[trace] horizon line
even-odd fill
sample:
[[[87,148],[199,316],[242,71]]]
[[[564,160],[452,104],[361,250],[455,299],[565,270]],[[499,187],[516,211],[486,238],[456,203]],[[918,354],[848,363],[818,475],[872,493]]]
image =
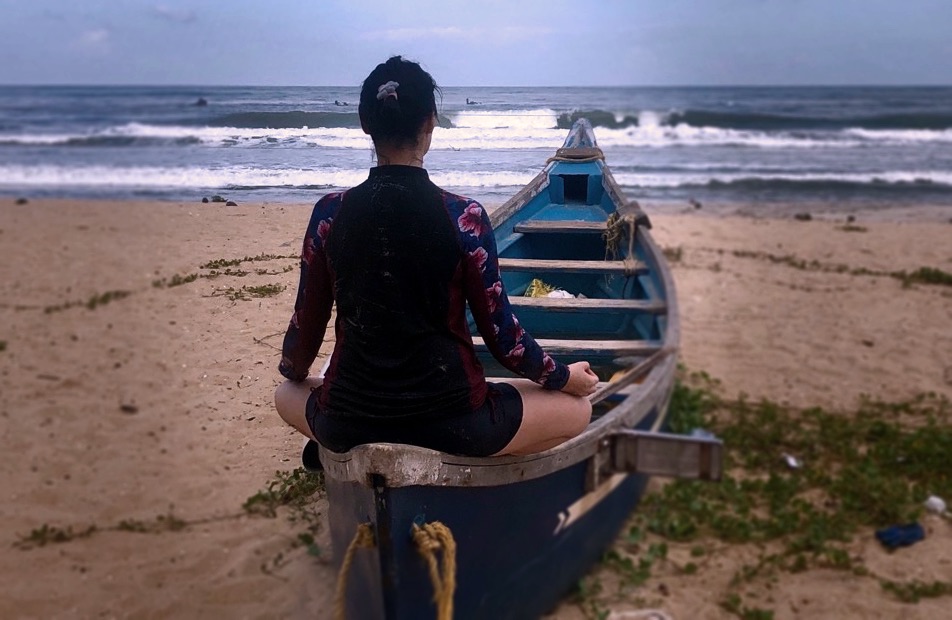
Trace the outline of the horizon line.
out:
[[[538,85],[516,85],[512,84],[492,85],[440,85],[439,88],[489,88],[493,89],[516,88],[557,88],[579,90],[609,88],[649,88],[653,89],[672,88],[859,88],[943,88],[952,87],[952,83],[858,83],[849,83],[743,84],[638,84],[566,85],[562,84]],[[360,85],[269,84],[181,83],[12,83],[0,82],[0,87],[64,87],[68,88],[91,87],[199,88],[319,88],[360,89]]]

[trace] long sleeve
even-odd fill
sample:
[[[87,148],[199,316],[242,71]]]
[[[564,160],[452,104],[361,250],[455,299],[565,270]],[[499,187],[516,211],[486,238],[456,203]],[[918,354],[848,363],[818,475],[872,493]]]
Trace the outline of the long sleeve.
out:
[[[492,355],[506,368],[549,389],[559,390],[567,383],[569,374],[567,366],[551,358],[522,327],[513,312],[499,272],[496,243],[489,216],[478,202],[466,201],[450,213],[455,215],[464,252],[464,277],[467,299],[477,327]]]
[[[302,250],[300,279],[293,314],[284,339],[279,372],[285,377],[293,381],[303,381],[308,375],[309,370],[322,344],[334,302],[333,282],[324,248],[324,242],[329,232],[341,198],[341,194],[329,194],[316,204],[306,231]]]

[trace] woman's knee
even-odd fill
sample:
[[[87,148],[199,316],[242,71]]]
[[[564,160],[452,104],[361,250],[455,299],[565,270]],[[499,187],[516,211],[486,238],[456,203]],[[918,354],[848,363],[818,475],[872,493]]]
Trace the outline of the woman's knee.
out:
[[[285,381],[278,385],[274,394],[274,400],[275,408],[282,419],[290,423],[292,417],[296,416],[302,405],[301,401],[302,399],[301,393],[302,389],[301,384],[289,381]]]
[[[284,381],[283,383],[279,384],[275,390],[274,397],[274,401],[275,409],[284,417],[282,413],[286,408],[286,402],[288,399],[289,381]]]
[[[582,433],[587,427],[591,420],[592,410],[592,406],[590,402],[587,398],[579,397],[572,405],[565,417],[566,434],[570,437],[576,436]]]

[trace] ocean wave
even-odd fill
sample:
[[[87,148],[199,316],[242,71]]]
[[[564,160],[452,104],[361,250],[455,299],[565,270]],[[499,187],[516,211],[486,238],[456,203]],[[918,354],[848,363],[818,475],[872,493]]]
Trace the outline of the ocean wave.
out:
[[[268,169],[240,166],[221,168],[187,167],[154,167],[146,166],[124,167],[92,166],[76,167],[45,165],[0,165],[0,187],[23,188],[145,188],[210,190],[215,189],[249,190],[274,188],[317,189],[353,187],[367,179],[367,168],[351,169],[334,168],[318,169]],[[529,183],[535,172],[500,171],[496,172],[454,171],[430,171],[430,177],[436,184],[446,188],[463,187],[519,187]]]
[[[941,131],[935,130],[890,130],[876,129],[850,128],[843,131],[844,135],[857,138],[871,142],[906,143],[929,143],[933,142],[944,143],[952,143],[952,129],[946,129]]]
[[[560,114],[557,119],[557,128],[567,130],[571,128],[578,119],[585,118],[595,127],[602,127],[614,129],[636,126],[640,124],[638,115],[634,115],[622,113],[615,113],[597,109],[580,111],[568,112]]]
[[[671,112],[666,119],[666,123],[672,125],[685,124],[697,127],[714,127],[735,129],[778,130],[822,130],[856,128],[869,129],[894,129],[943,130],[952,128],[952,113],[917,113],[847,116],[839,117],[821,117],[743,112],[727,112],[689,109],[681,112]]]
[[[794,174],[776,173],[750,173],[746,172],[701,174],[692,173],[686,174],[671,173],[667,174],[627,172],[613,174],[620,186],[635,188],[686,188],[785,189],[791,191],[806,189],[893,189],[898,190],[923,189],[947,192],[952,192],[952,171],[889,171],[876,173],[824,173],[810,172]]]
[[[453,125],[444,129],[515,130],[521,132],[529,132],[553,130],[557,128],[557,112],[548,108],[538,109],[488,110],[466,110],[449,115]]]
[[[208,125],[215,127],[224,127],[248,129],[299,129],[305,127],[344,128],[360,128],[360,122],[357,112],[320,112],[287,111],[283,112],[248,112],[232,113],[217,117],[208,121]]]
[[[358,113],[354,111],[344,112],[316,112],[294,111],[270,112],[253,111],[227,114],[209,120],[207,124],[214,127],[225,127],[247,129],[296,129],[313,127],[318,128],[345,128],[360,129],[361,125]],[[439,115],[439,127],[449,127],[453,125],[447,117]]]
[[[445,128],[456,127],[483,128],[538,128],[567,130],[580,118],[587,118],[595,128],[621,129],[643,125],[646,118],[654,117],[660,124],[670,126],[685,125],[689,126],[741,130],[775,131],[864,129],[871,130],[952,130],[952,113],[918,113],[842,116],[814,116],[690,109],[679,111],[644,110],[637,113],[592,109],[578,110],[560,113],[550,108],[498,110],[488,109],[459,111],[442,118],[441,126]],[[280,112],[242,112],[223,115],[208,121],[209,126],[254,129],[288,129],[308,127],[319,128],[361,128],[357,111],[333,112],[284,111]]]
[[[850,128],[833,131],[768,131],[696,126],[683,123],[671,125],[661,113],[643,112],[638,115],[637,124],[617,128],[601,127],[595,131],[598,144],[604,148],[669,148],[720,146],[773,149],[839,149],[934,143],[952,144],[952,130],[897,130]],[[0,147],[102,147],[203,146],[210,147],[371,149],[371,140],[359,128],[341,127],[293,127],[281,128],[162,125],[133,122],[91,133],[59,134],[0,134]],[[565,138],[565,131],[555,127],[556,113],[550,109],[502,114],[491,112],[464,112],[453,116],[453,126],[435,129],[432,150],[468,150],[557,149]]]
[[[595,128],[616,129],[649,126],[708,128],[728,130],[778,133],[813,132],[835,133],[841,131],[871,139],[884,139],[896,141],[941,141],[952,140],[952,114],[919,113],[832,117],[786,115],[746,112],[727,112],[697,109],[677,111],[644,110],[637,114],[591,109],[562,113],[557,117],[556,127],[568,130],[579,118],[587,118]]]

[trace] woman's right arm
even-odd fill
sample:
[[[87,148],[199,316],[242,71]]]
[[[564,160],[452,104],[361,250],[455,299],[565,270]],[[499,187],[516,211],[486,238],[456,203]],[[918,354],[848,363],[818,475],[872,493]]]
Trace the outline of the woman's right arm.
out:
[[[309,370],[322,344],[333,306],[333,287],[324,247],[324,243],[340,204],[341,194],[329,194],[316,204],[306,231],[301,258],[301,270],[298,290],[293,314],[284,339],[279,372],[285,377],[293,381],[302,381],[308,376]]]

